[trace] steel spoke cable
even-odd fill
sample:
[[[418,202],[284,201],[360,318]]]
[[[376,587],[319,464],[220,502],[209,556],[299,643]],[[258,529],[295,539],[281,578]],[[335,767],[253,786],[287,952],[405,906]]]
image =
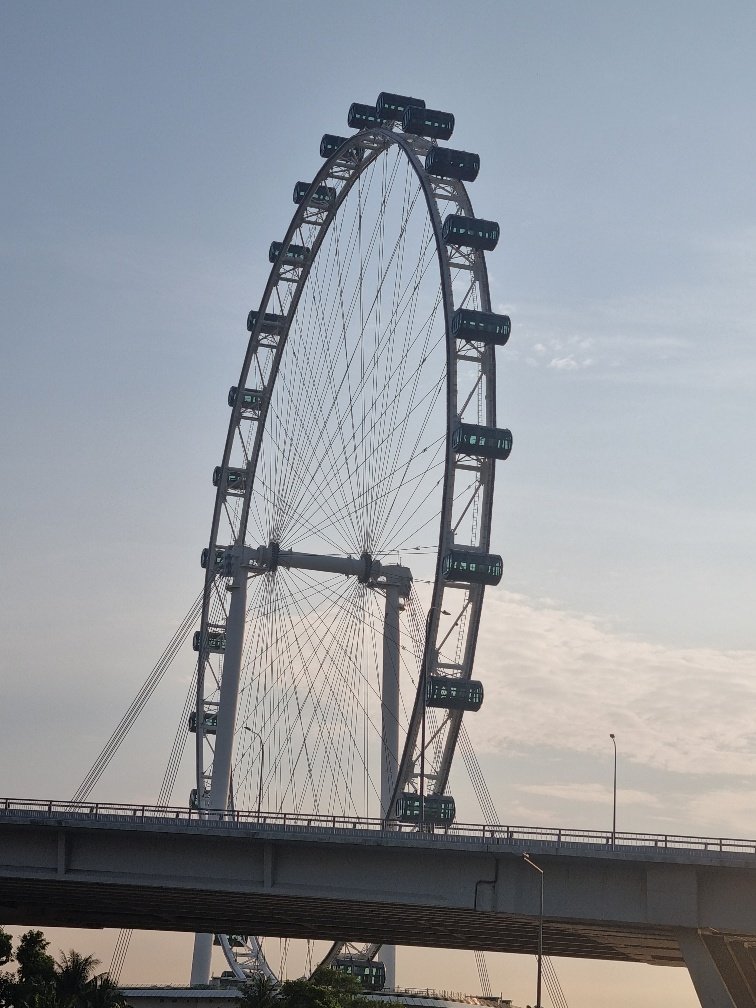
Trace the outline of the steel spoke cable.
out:
[[[351,658],[351,654],[349,657]]]
[[[151,671],[100,754],[75,794],[72,800],[78,802],[86,800],[108,766],[124,739],[131,729],[158,685],[197,620],[202,603],[202,593],[200,593],[156,664]]]
[[[340,381],[336,391],[337,395],[341,391],[349,371],[357,349],[358,343],[355,343],[355,347],[352,351],[347,360],[347,366],[345,374]],[[320,429],[317,434],[317,438],[322,438],[326,425],[329,421],[337,400],[336,397]],[[360,322],[361,320],[360,332],[364,334],[364,315],[361,314]],[[363,276],[364,267],[361,261],[360,278]],[[351,405],[353,397],[350,394],[349,402]],[[378,298],[378,291],[374,297]],[[347,417],[345,413],[344,419]]]
[[[343,644],[343,624],[350,614],[353,614],[353,605],[345,606],[342,604],[344,611],[344,616],[341,622],[340,630],[339,634],[334,635],[334,645],[336,648],[336,654],[330,649],[327,655],[329,662],[325,663],[322,667],[326,668],[339,668],[338,662],[334,660],[338,654],[339,650],[346,650],[345,657],[348,663],[353,661],[352,654],[348,647],[344,649]],[[354,587],[350,586],[350,603],[353,599],[355,590]],[[320,737],[321,742],[325,741],[321,732]],[[351,795],[351,786],[349,790]],[[347,611],[351,609],[351,613]]]
[[[301,639],[304,631],[311,639],[311,634],[306,625],[303,627],[298,627],[297,632],[294,636],[300,659],[302,663],[302,673],[309,683],[308,688],[307,699],[312,699],[314,685],[310,674],[306,656],[301,654]],[[293,773],[296,768],[296,763],[289,768],[289,779],[293,781]],[[318,715],[317,702],[317,695],[315,695],[315,701],[316,705],[314,716]],[[285,799],[285,792],[281,798],[281,805]],[[320,617],[321,624],[325,624],[325,619]],[[344,595],[348,590],[348,585],[344,590]],[[271,768],[271,773],[273,772],[275,768]],[[276,762],[280,762],[279,756]]]

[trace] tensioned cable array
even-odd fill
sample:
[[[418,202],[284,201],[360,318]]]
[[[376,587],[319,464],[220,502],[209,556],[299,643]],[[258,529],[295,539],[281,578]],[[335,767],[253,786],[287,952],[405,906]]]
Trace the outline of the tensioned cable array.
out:
[[[202,606],[202,593],[193,604],[183,621],[147,678],[90,770],[73,797],[72,801],[83,801],[87,799],[139,716],[196,622]]]

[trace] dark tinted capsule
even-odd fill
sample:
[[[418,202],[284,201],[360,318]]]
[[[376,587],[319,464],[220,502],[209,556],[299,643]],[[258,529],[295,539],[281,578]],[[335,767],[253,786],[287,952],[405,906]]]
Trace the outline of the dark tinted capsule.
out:
[[[458,425],[452,433],[452,450],[457,454],[501,460],[506,460],[511,453],[513,441],[511,431],[507,429],[502,429],[462,423]]]
[[[412,106],[424,109],[425,105],[424,100],[386,92],[381,92],[378,97],[375,108],[379,118],[383,121],[398,122],[402,121],[404,112],[407,107]]]
[[[354,103],[349,107],[348,118],[348,127],[360,130],[369,127],[380,125],[380,118],[377,113],[375,106]]]
[[[420,135],[435,139],[448,140],[453,133],[455,121],[452,113],[409,106],[405,110],[402,121],[402,128],[404,132]]]
[[[498,242],[500,233],[498,222],[457,215],[448,215],[444,221],[442,229],[442,235],[446,244],[488,251],[494,250]]]
[[[488,585],[495,585],[500,582],[503,571],[503,562],[501,556],[470,551],[456,549],[449,551],[442,559],[442,578],[446,581],[473,583]]]
[[[450,710],[479,711],[483,701],[483,686],[480,681],[441,676],[430,676],[427,681],[426,692],[426,706]]]
[[[472,182],[477,178],[480,167],[480,158],[478,154],[441,147],[433,146],[426,155],[425,164],[426,171],[430,174],[439,177],[456,179],[461,181]]]
[[[320,144],[320,153],[321,157],[328,158],[351,139],[335,135],[325,134],[322,138]],[[358,146],[346,147],[342,152],[340,159],[352,161],[360,161],[364,156],[364,152],[362,148]]]
[[[293,244],[290,244],[287,249],[283,257],[283,263],[298,264],[306,261],[309,257],[310,249],[306,247]],[[283,243],[279,242],[272,242],[269,251],[269,260],[272,264],[276,262],[283,248]]]
[[[308,202],[311,205],[322,207],[326,207],[330,206],[335,202],[336,196],[336,190],[332,187],[324,185],[320,185],[311,193]],[[311,184],[303,181],[298,181],[294,187],[293,196],[293,203],[300,204],[305,200]]]
[[[470,342],[478,342],[502,346],[506,344],[511,332],[511,321],[509,316],[471,309],[461,308],[456,311],[452,317],[451,328],[452,335],[458,339]]]
[[[285,316],[268,312],[264,313],[263,321],[260,328],[260,332],[269,335],[277,335],[285,324]],[[250,333],[253,331],[259,315],[258,311],[253,310],[249,312],[247,319],[247,329]]]

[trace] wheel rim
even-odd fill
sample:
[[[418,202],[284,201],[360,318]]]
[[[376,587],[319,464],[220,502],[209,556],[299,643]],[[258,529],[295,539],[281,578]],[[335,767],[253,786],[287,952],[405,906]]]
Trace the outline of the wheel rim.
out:
[[[236,388],[267,391],[257,409],[235,401],[224,452],[209,545],[201,629],[202,640],[225,620],[225,578],[215,562],[231,543],[402,559],[422,587],[409,598],[402,618],[403,746],[393,796],[417,787],[422,713],[420,670],[454,666],[456,675],[470,678],[484,587],[451,588],[440,579],[441,556],[456,540],[485,552],[489,547],[494,465],[489,460],[462,467],[451,450],[451,432],[458,419],[495,427],[495,364],[493,347],[467,347],[463,355],[449,331],[452,311],[462,306],[491,310],[484,256],[443,245],[440,207],[471,217],[473,211],[463,184],[426,176],[420,158],[431,144],[381,128],[357,133],[349,145],[364,151],[361,161],[336,153],[324,163],[309,192],[325,185],[335,190],[334,204],[327,208],[299,205],[281,245],[310,247],[309,261],[297,264],[274,262]],[[380,636],[380,607],[374,590],[354,579],[325,578],[279,569],[252,579],[244,663],[247,674],[240,688],[237,750],[232,801],[239,807],[346,815],[376,814],[375,748],[381,744],[374,657]],[[197,738],[197,794],[202,795],[212,767],[213,735],[206,723],[223,682],[223,656],[202,651],[198,661]],[[462,712],[430,712],[425,761],[433,793],[445,792]],[[243,471],[244,491],[227,492],[227,472]],[[256,938],[247,942],[246,959],[265,962]],[[277,332],[266,331],[265,312],[285,319]],[[220,940],[235,972],[246,973],[232,955],[232,943]]]

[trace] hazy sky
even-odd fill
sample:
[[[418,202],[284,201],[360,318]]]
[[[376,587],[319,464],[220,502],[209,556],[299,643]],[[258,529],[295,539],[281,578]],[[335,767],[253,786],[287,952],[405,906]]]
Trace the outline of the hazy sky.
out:
[[[2,88],[2,338],[3,716],[0,750],[8,795],[67,798],[75,789],[200,589],[199,550],[206,543],[214,492],[209,479],[226,437],[226,388],[236,380],[245,344],[244,320],[267,278],[267,246],[289,223],[292,183],[317,171],[322,132],[344,132],[350,101],[373,102],[381,89],[416,95],[458,117],[453,145],[481,153],[482,171],[471,192],[478,211],[501,222],[502,240],[488,260],[494,302],[513,317],[513,339],[499,358],[499,419],[514,431],[515,451],[498,473],[493,541],[505,560],[505,578],[487,598],[477,672],[488,690],[483,710],[467,721],[501,817],[510,822],[608,828],[611,822],[612,730],[619,744],[619,829],[756,836],[756,686],[756,456],[751,448],[756,412],[756,200],[753,186],[756,10],[752,2],[419,2],[31,3],[6,1],[0,12],[0,81]],[[130,747],[96,792],[102,799],[151,800],[156,796],[192,665],[188,654],[171,671]],[[570,1004],[688,1008],[697,1003],[685,971],[557,962]],[[138,935],[123,979],[177,980],[188,976],[187,939]],[[400,955],[403,983],[476,990],[473,956]],[[523,1004],[533,997],[530,959],[489,956],[493,988]],[[67,932],[52,941],[110,958],[115,935]]]

